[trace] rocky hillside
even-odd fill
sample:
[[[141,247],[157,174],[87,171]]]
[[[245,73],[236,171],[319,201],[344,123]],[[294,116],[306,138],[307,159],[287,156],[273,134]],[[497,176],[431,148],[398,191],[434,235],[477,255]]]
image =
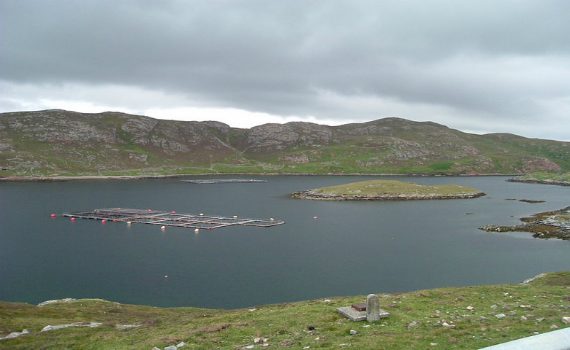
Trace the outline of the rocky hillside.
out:
[[[232,128],[224,123],[156,120],[152,118],[113,112],[90,114],[56,110],[4,113],[0,115],[0,176],[19,175],[89,175],[202,173],[208,172],[327,173],[390,173],[449,174],[525,173],[539,171],[570,171],[570,143],[526,138],[508,134],[477,135],[464,133],[432,122],[417,122],[396,118],[387,118],[365,123],[330,126],[298,122],[283,124],[266,124],[247,129]]]

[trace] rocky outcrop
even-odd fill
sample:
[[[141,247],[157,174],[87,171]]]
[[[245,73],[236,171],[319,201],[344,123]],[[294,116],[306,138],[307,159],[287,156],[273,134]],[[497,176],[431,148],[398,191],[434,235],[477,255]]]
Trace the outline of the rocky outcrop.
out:
[[[570,206],[559,210],[539,213],[538,213],[528,217],[521,218],[522,224],[513,226],[487,225],[480,227],[480,229],[489,232],[529,232],[533,234],[533,237],[545,239],[554,238],[565,240],[570,240]]]
[[[309,123],[294,122],[285,124],[266,124],[254,127],[248,133],[246,150],[252,152],[280,151],[295,146],[308,146],[325,145],[331,142],[333,133],[330,127]]]

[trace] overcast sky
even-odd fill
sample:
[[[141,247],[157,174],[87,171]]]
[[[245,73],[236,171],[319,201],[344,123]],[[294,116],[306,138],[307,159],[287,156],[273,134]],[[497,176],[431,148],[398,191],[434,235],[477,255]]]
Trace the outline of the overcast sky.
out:
[[[300,120],[331,124],[366,121],[391,116],[421,121],[433,121],[469,132],[510,132],[530,137],[570,140],[570,1],[528,0],[417,1],[253,0],[248,1],[56,0],[0,0],[0,112],[57,108],[87,112],[114,110],[168,119],[199,120],[218,120],[234,126],[247,127],[264,123]]]

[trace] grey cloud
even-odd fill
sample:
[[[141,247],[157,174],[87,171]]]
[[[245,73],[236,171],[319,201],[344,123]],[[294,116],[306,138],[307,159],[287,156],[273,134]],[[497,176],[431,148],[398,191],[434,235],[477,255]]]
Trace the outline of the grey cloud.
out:
[[[457,111],[457,118],[504,119],[514,118],[531,120],[545,114],[537,100],[556,99],[570,96],[569,61],[570,1],[493,0],[473,1],[230,1],[149,1],[69,0],[39,1],[3,0],[0,5],[0,80],[16,83],[45,83],[118,84],[185,94],[199,98],[205,103],[284,115],[312,115],[331,118],[365,117],[365,112],[354,109],[336,110],[322,104],[318,92],[328,91],[349,97],[368,96],[396,99],[405,103],[446,106]]]

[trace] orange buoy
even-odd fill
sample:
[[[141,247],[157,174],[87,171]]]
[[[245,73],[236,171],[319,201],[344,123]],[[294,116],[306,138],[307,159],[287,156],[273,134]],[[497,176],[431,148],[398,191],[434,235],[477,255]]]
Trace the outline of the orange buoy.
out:
[[[54,213],[53,213],[49,216],[52,218],[56,218],[58,216]]]

